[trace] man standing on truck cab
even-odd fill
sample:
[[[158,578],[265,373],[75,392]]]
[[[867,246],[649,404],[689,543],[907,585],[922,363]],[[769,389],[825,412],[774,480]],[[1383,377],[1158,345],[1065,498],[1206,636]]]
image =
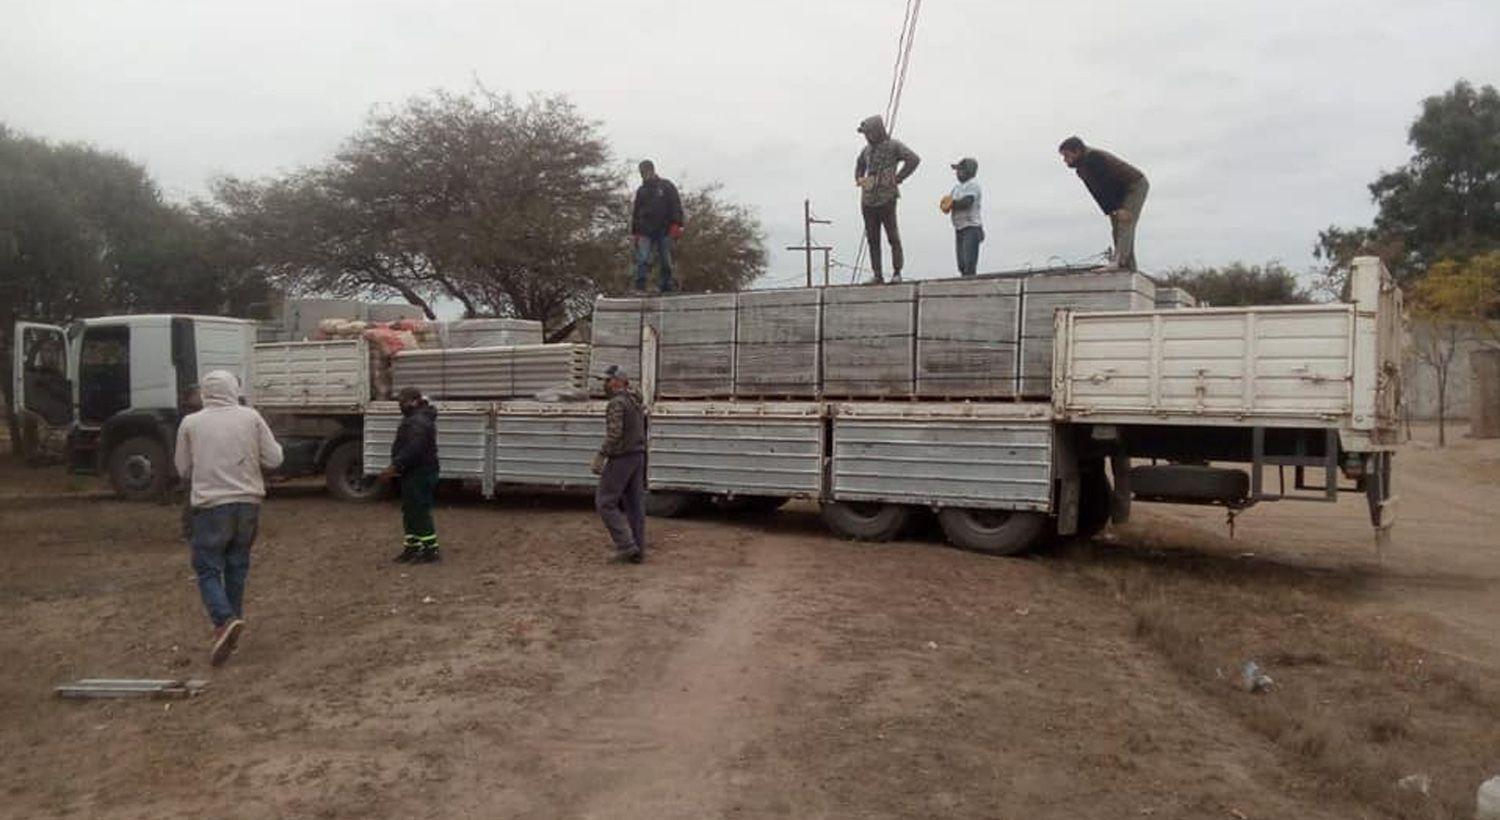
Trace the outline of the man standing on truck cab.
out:
[[[634,197],[631,226],[635,266],[635,290],[642,292],[646,291],[651,255],[655,249],[659,268],[659,289],[663,294],[676,289],[672,264],[673,245],[684,234],[684,214],[679,194],[673,183],[657,175],[652,160],[643,160],[638,167],[642,182]]]
[[[617,365],[611,365],[605,370],[606,388],[609,399],[606,411],[606,436],[591,465],[594,473],[600,477],[596,493],[596,508],[613,541],[615,552],[614,561],[642,563],[645,552],[645,445],[644,402],[640,393],[630,386],[628,371]]]
[[[893,272],[891,282],[900,282],[904,256],[896,215],[899,185],[915,171],[921,159],[909,148],[889,135],[882,117],[872,116],[862,121],[856,130],[866,138],[867,143],[857,157],[855,169],[856,184],[861,188],[861,208],[870,257],[870,266],[876,283],[884,282],[880,244],[882,229],[890,246]]]
[[[240,386],[235,374],[218,369],[205,375],[199,385],[203,408],[186,416],[179,425],[174,457],[177,474],[191,482],[190,540],[193,566],[204,605],[214,625],[211,664],[220,666],[235,649],[244,629],[243,601],[250,560],[250,549],[257,533],[260,504],[265,495],[262,471],[281,465],[283,451],[263,418],[254,409],[240,404]]]
[[[1109,152],[1087,146],[1078,136],[1072,136],[1060,143],[1059,151],[1066,165],[1074,170],[1083,181],[1101,209],[1111,219],[1113,246],[1110,262],[1104,269],[1133,271],[1138,270],[1134,249],[1136,227],[1149,190],[1149,182],[1140,170]]]
[[[439,547],[432,511],[440,469],[437,442],[437,412],[415,387],[404,387],[396,394],[402,418],[391,448],[391,464],[380,474],[383,481],[398,477],[400,484],[404,538],[403,549],[394,560],[400,563],[432,563],[440,560]]]

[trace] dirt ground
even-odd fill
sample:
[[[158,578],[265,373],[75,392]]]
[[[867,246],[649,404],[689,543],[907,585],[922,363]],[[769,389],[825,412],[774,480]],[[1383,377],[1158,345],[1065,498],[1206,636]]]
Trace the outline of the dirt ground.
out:
[[[395,566],[396,506],[346,506],[309,487],[278,487],[266,503],[249,586],[246,640],[226,668],[208,668],[206,627],[172,508],[99,499],[90,483],[6,464],[0,480],[0,816],[135,818],[753,818],[1436,818],[1472,816],[1476,784],[1500,771],[1500,633],[1500,443],[1460,439],[1443,451],[1418,441],[1396,460],[1402,511],[1392,547],[1378,561],[1361,502],[1269,505],[1246,514],[1229,540],[1220,511],[1138,506],[1136,521],[1100,539],[1017,560],[954,551],[928,536],[880,546],[843,542],[826,534],[809,505],[754,519],[652,521],[653,552],[645,566],[612,566],[588,500],[575,497],[449,498],[438,511],[447,560],[439,566]],[[56,701],[50,687],[77,677],[208,677],[210,691],[191,702]],[[1266,694],[1239,689],[1239,667],[1253,658],[1276,682]]]

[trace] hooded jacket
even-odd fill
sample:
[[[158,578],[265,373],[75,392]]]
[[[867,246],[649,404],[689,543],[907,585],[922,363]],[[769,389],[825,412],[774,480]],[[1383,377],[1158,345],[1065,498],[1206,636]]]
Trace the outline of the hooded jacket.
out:
[[[877,207],[894,202],[899,196],[899,183],[916,168],[921,159],[901,142],[890,137],[880,116],[872,116],[861,122],[858,131],[873,138],[861,151],[856,159],[855,174],[856,180],[866,176],[874,177],[874,182],[862,190],[861,202],[864,207]],[[902,174],[902,162],[906,166]]]
[[[282,449],[264,420],[256,410],[239,404],[240,392],[238,378],[228,371],[216,370],[205,375],[199,385],[204,408],[190,414],[181,421],[177,434],[174,462],[178,475],[191,480],[190,504],[196,508],[217,506],[230,503],[259,503],[265,494],[262,470],[275,468],[283,462]]]
[[[439,470],[437,440],[437,410],[424,400],[408,412],[404,413],[392,445],[391,462],[399,474],[424,469]]]
[[[671,224],[685,225],[684,214],[679,192],[670,181],[657,176],[643,182],[635,194],[632,212],[631,231],[633,235],[649,237],[655,239],[666,235]]]

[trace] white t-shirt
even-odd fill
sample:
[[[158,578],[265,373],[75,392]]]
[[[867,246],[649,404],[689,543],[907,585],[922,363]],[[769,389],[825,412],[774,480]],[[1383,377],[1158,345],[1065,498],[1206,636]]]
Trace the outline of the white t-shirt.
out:
[[[956,202],[971,195],[974,197],[974,203],[970,208],[961,211],[955,208],[950,214],[954,228],[959,229],[982,226],[982,191],[977,179],[973,178],[954,186],[950,195],[953,201]]]

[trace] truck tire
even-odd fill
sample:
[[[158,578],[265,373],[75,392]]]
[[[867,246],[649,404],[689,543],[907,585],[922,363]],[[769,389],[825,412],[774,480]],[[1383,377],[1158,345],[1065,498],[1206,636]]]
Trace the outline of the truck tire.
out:
[[[946,508],[939,512],[939,521],[949,542],[960,548],[1000,556],[1016,555],[1030,548],[1055,531],[1050,518],[1042,513],[1017,511]]]
[[[1112,487],[1102,468],[1095,471],[1086,471],[1081,474],[1081,482],[1077,531],[1074,537],[1081,539],[1090,539],[1102,532],[1110,521]]]
[[[107,467],[112,488],[119,497],[132,501],[154,500],[161,497],[169,485],[172,471],[165,446],[158,440],[145,436],[136,436],[125,440],[110,451]]]
[[[713,501],[715,508],[721,512],[729,514],[760,515],[772,513],[784,506],[790,499],[784,496],[737,496],[733,497],[717,496]]]
[[[388,483],[375,476],[365,475],[363,470],[361,441],[350,440],[336,446],[326,463],[324,473],[326,486],[335,497],[345,501],[364,502],[375,500],[382,497],[388,489]]]
[[[705,499],[701,495],[693,493],[664,491],[648,491],[645,500],[645,511],[648,516],[664,518],[676,518],[688,515],[700,508]]]
[[[843,502],[833,501],[822,505],[821,515],[825,523],[837,534],[846,538],[864,541],[889,541],[899,536],[906,530],[911,518],[911,509],[907,506],[877,502]]]
[[[1250,476],[1244,470],[1187,464],[1133,466],[1130,472],[1131,489],[1136,498],[1237,504],[1250,496]]]

